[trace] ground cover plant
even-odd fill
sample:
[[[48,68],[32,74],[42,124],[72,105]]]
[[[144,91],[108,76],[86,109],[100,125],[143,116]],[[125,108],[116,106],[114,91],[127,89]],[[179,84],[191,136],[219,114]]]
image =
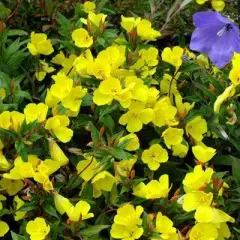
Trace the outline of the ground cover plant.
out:
[[[137,240],[213,240],[240,239],[240,132],[239,125],[240,43],[237,8],[238,4],[220,0],[175,1],[126,1],[23,1],[0,1],[0,236],[4,239],[23,240],[66,239],[106,240],[112,239]]]

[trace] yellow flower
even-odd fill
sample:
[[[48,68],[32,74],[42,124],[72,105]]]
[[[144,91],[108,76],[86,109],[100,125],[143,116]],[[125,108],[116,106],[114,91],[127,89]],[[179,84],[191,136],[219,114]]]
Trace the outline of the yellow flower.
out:
[[[168,194],[170,190],[169,185],[169,178],[167,174],[163,174],[165,175],[160,176],[159,181],[155,180],[152,180],[146,185],[143,183],[138,184],[137,186],[133,188],[133,194],[139,197],[147,199],[151,199],[166,198],[168,197]]]
[[[184,158],[187,154],[189,149],[188,145],[183,144],[179,143],[181,144],[173,145],[172,148],[172,152],[173,150],[172,154],[173,156],[177,156],[181,158]]]
[[[217,229],[215,225],[211,223],[197,223],[191,230],[189,237],[190,237],[190,240],[213,240],[217,239],[218,235],[218,233]]]
[[[212,159],[213,157],[216,153],[216,149],[209,147],[205,146],[207,145],[201,144],[200,145],[194,146],[192,148],[193,153],[197,160],[201,162],[205,163]]]
[[[103,172],[98,173],[92,180],[91,182],[93,186],[93,197],[97,198],[101,196],[103,190],[104,191],[110,192],[115,181],[115,178],[110,173],[106,171],[101,171]]]
[[[123,91],[122,90],[120,80],[116,78],[110,77],[100,83],[99,87],[94,93],[93,98],[93,102],[98,105],[103,105],[110,104],[113,100],[114,99],[118,99],[119,95],[121,95]]]
[[[231,85],[225,89],[223,93],[217,97],[217,99],[214,104],[214,112],[219,113],[220,108],[223,102],[224,102],[228,99],[232,97],[235,93],[235,89],[236,91],[234,84]]]
[[[6,190],[6,192],[10,195],[8,196],[13,196],[17,194],[24,186],[23,182],[20,180],[14,180],[3,178],[0,181],[0,185],[2,189]]]
[[[201,67],[206,67],[204,68],[209,69],[209,64],[208,57],[203,54],[200,54],[197,58],[196,60],[197,64]]]
[[[151,22],[145,19],[142,19],[137,25],[137,33],[138,35],[141,39],[142,40],[154,41],[157,38],[161,36],[161,34],[160,32],[153,29],[151,25],[152,25]]]
[[[49,147],[50,153],[52,160],[60,162],[61,166],[64,166],[68,164],[69,162],[69,160],[61,149],[58,145],[53,139],[49,139]]]
[[[84,156],[86,159],[87,160],[82,160],[78,162],[76,169],[77,169],[78,174],[81,173],[79,176],[87,182],[88,181],[97,173],[98,167],[98,163],[95,157],[84,154]]]
[[[33,220],[28,222],[26,228],[26,232],[30,235],[30,239],[33,240],[44,240],[50,231],[50,226],[46,224],[45,219],[40,217],[38,217]]]
[[[87,91],[87,89],[82,87],[83,86],[77,86],[73,88],[72,89],[67,97],[62,100],[62,105],[66,108],[70,109],[72,111],[79,111],[80,106],[82,102],[82,98],[86,95]]]
[[[187,102],[183,103],[183,101],[182,96],[178,93],[174,95],[175,99],[176,106],[178,111],[178,116],[182,119],[187,115],[190,110],[194,108],[195,103],[190,104],[190,103]]]
[[[13,129],[15,131],[19,131],[20,128],[25,118],[25,115],[22,113],[16,111],[12,111],[10,114],[11,118],[11,129]]]
[[[108,61],[105,59],[96,58],[94,62],[88,66],[88,72],[90,75],[94,75],[97,79],[106,79],[110,77],[111,71],[111,67]]]
[[[140,239],[143,233],[143,228],[136,225],[135,225],[130,229],[126,226],[125,225],[121,225],[114,223],[111,228],[111,232],[110,230],[111,237],[115,238],[113,239],[131,240]]]
[[[85,13],[93,12],[95,10],[96,6],[94,2],[87,1],[83,4],[84,12],[87,12]]]
[[[47,73],[52,73],[55,69],[53,67],[49,67],[48,63],[47,63],[44,61],[40,60],[40,63],[36,72],[35,71],[35,76],[38,81],[42,81],[45,77]]]
[[[169,97],[164,97],[158,101],[154,107],[153,112],[153,121],[152,119],[153,124],[159,127],[166,126],[164,125],[173,126],[178,124],[178,122],[175,118],[176,113],[177,115],[177,108],[171,105],[171,103]]]
[[[25,218],[26,214],[26,212],[22,211],[17,211],[25,204],[24,201],[17,196],[14,197],[14,202],[16,203],[14,219],[16,221],[18,221]]]
[[[231,237],[231,233],[227,224],[226,223],[222,223],[219,225],[218,232],[218,236],[219,238],[224,240],[226,237],[227,239]]]
[[[234,223],[235,221],[235,219],[230,216],[223,211],[210,206],[201,206],[196,209],[195,216],[194,216],[197,222],[209,223],[210,222],[216,224],[218,224],[223,223],[228,221]]]
[[[122,125],[127,125],[127,130],[132,133],[133,132],[137,132],[141,130],[143,126],[143,124],[147,124],[152,120],[153,110],[149,108],[145,108],[147,109],[133,109],[124,114],[120,117],[119,122]]]
[[[5,172],[9,170],[11,168],[11,164],[7,161],[6,157],[4,156],[2,151],[0,149],[0,169],[1,171],[5,171]]]
[[[196,0],[197,3],[201,5],[208,1],[209,0]]]
[[[45,129],[46,129],[52,132],[61,142],[65,143],[70,141],[73,135],[73,130],[67,127],[70,123],[70,121],[68,117],[64,115],[57,115],[48,119],[45,125]]]
[[[98,28],[104,25],[107,15],[101,13],[97,14],[93,13],[94,12],[89,12],[88,16],[88,20],[87,20],[83,18],[81,18],[81,21],[85,24],[87,25],[88,23],[88,21],[93,24],[93,30],[95,26],[96,27]]]
[[[40,54],[46,55],[50,55],[54,50],[53,48],[50,40],[47,40],[47,35],[42,33],[38,33],[32,32],[31,35],[31,41],[32,42],[28,43],[27,47],[32,55],[35,55],[33,56]]]
[[[62,215],[67,211],[73,206],[70,202],[69,199],[64,197],[59,194],[55,194],[57,195],[54,195],[54,203],[57,211]]]
[[[240,63],[240,54],[235,52],[234,53],[232,60],[232,64],[233,68],[238,68],[238,67]]]
[[[79,28],[79,29],[74,30],[72,34],[72,39],[73,39],[76,46],[80,48],[86,48],[90,47],[93,43],[93,37],[90,36],[87,30],[83,28]]]
[[[138,137],[136,134],[130,133],[132,134],[129,134],[119,139],[119,143],[126,141],[128,141],[128,143],[125,147],[124,149],[128,151],[134,151],[139,149],[140,145]]]
[[[3,208],[3,206],[1,201],[6,201],[7,198],[3,195],[0,195],[0,212]]]
[[[47,94],[45,100],[45,104],[50,108],[52,108],[56,106],[60,101],[60,99],[52,95],[52,94],[48,88],[47,90]]]
[[[195,165],[193,172],[189,173],[187,173],[183,181],[183,183],[184,191],[187,193],[199,190],[204,187],[205,187],[211,182],[211,178],[214,172],[212,168],[207,168],[205,171],[203,170],[201,165],[197,165],[196,167]]]
[[[197,116],[186,124],[186,133],[188,136],[191,135],[195,141],[199,142],[202,141],[204,132],[205,133],[207,133],[207,124],[206,120],[201,117],[202,116]]]
[[[133,240],[138,239],[142,236],[143,232],[143,228],[139,226],[142,224],[142,220],[140,217],[144,209],[140,206],[136,206],[136,210],[133,205],[129,204],[126,204],[122,206],[117,210],[117,215],[115,215],[114,219],[114,223],[112,226],[110,233],[112,237],[118,239]]]
[[[55,64],[61,65],[63,68],[59,71],[66,74],[70,77],[70,78],[74,76],[76,72],[74,68],[72,68],[75,61],[76,61],[77,57],[76,55],[72,54],[67,57],[66,58],[64,54],[61,50],[56,56],[52,58],[51,62]]]
[[[239,67],[235,67],[234,69],[233,67],[229,74],[229,77],[232,82],[235,86],[238,86],[240,83],[240,72]]]
[[[186,193],[184,196],[183,209],[187,212],[189,212],[195,210],[200,207],[205,206],[210,206],[213,200],[213,195],[211,192],[207,193],[205,193],[201,191],[198,191],[194,192]]]
[[[119,175],[124,176],[122,177],[126,177],[130,176],[131,171],[133,167],[137,160],[136,158],[131,158],[133,159],[123,160],[119,161],[121,162],[114,162],[115,176],[117,181],[121,181],[121,179]]]
[[[70,93],[72,89],[73,84],[73,80],[65,75],[65,74],[60,72],[56,75],[52,76],[53,80],[54,78],[55,83],[51,86],[50,91],[53,96],[60,99],[61,100],[68,96]]]
[[[168,74],[165,73],[163,76],[162,80],[160,82],[160,88],[161,94],[168,94],[169,92],[174,94],[178,94],[177,86],[177,82],[176,81],[179,77],[181,74],[180,72],[175,75],[177,76],[172,76]],[[171,86],[171,90],[170,88]]]
[[[36,121],[40,123],[42,122],[46,119],[48,108],[48,106],[43,103],[36,104],[34,103],[30,103],[24,108],[24,112],[27,124],[33,121],[38,120]]]
[[[163,216],[162,213],[159,212],[157,215],[156,220],[156,227],[155,231],[159,233],[161,233],[161,238],[164,239],[169,239],[169,238],[172,234],[176,233],[176,228],[173,227],[173,223],[167,216]]]
[[[3,221],[0,221],[0,237],[2,237],[9,231],[9,227],[7,223]]]
[[[142,220],[140,217],[144,210],[142,206],[137,206],[135,210],[134,206],[128,203],[119,208],[117,211],[117,215],[115,215],[114,219],[114,223],[118,224],[119,225],[127,226],[129,228],[133,227],[135,225],[140,225],[142,224]]]
[[[221,0],[214,0],[212,1],[211,2],[212,6],[214,10],[221,12],[224,8],[225,6],[225,2]]]
[[[4,100],[6,96],[6,90],[5,89],[1,87],[0,90],[0,100]]]
[[[31,178],[34,176],[36,167],[41,161],[37,156],[33,155],[28,155],[28,162],[24,162],[20,156],[15,159],[14,164],[14,169],[13,167],[10,171],[10,173],[4,173],[3,176],[5,178],[14,180],[18,180],[27,178]]]
[[[140,17],[136,18],[132,17],[127,17],[121,16],[121,24],[122,28],[126,30],[128,33],[135,29],[140,21],[141,21],[141,18]]]
[[[66,212],[70,220],[73,221],[77,222],[80,219],[85,220],[94,217],[94,215],[93,213],[89,213],[90,207],[90,206],[87,202],[83,201],[79,201],[75,206],[75,207],[73,206],[69,209],[66,210]]]
[[[1,113],[0,116],[0,128],[2,128],[8,130],[10,128],[11,124],[11,116],[9,111],[5,111]]]
[[[74,207],[70,202],[69,199],[66,198],[58,194],[57,193],[54,197],[54,200],[55,206],[59,213],[62,214],[66,213],[71,221],[72,221],[76,222],[80,220],[85,220],[94,217],[94,215],[93,213],[89,213],[90,207],[90,206],[87,202],[83,201],[79,201]]]
[[[183,139],[183,133],[184,133],[183,129],[181,129],[169,127],[169,128],[166,129],[162,134],[162,136],[164,140],[164,142],[169,149],[171,148],[171,146],[177,145],[181,143]]]
[[[182,62],[182,58],[181,58],[183,54],[183,49],[181,47],[177,46],[173,47],[172,49],[168,47],[164,48],[164,49],[161,56],[162,56],[162,60],[169,63],[177,68],[181,66]]]
[[[160,167],[160,163],[163,163],[168,161],[168,155],[167,151],[158,144],[153,144],[148,150],[144,150],[143,154],[142,155],[142,161],[147,164],[150,169],[154,171],[155,171]]]

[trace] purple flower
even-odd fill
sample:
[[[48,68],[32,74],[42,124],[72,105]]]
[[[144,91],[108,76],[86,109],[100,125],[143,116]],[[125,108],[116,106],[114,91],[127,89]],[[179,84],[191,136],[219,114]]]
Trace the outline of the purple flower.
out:
[[[234,52],[240,52],[240,43],[239,30],[238,26],[228,19],[221,16],[218,12],[210,11],[204,12],[199,12],[193,15],[194,24],[196,28],[192,35],[190,45],[190,49],[196,51],[204,53],[208,53],[211,60],[218,68],[222,68],[228,63],[230,62],[233,56]]]

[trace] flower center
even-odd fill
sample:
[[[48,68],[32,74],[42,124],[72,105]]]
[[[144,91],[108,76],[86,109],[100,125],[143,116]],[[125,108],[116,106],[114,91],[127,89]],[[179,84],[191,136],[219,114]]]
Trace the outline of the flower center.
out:
[[[221,36],[228,32],[232,27],[231,28],[231,24],[225,24],[223,28],[219,31],[217,33],[218,36]]]

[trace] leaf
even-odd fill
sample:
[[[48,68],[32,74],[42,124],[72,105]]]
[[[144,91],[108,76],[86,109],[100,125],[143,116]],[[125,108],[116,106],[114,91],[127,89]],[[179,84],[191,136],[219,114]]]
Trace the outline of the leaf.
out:
[[[113,203],[113,205],[117,203],[119,196],[117,186],[115,182],[111,190],[110,197],[110,201],[112,205]]]
[[[15,233],[16,232],[11,231],[11,234],[12,240],[25,240],[25,237]]]
[[[108,228],[111,226],[109,225],[97,225],[95,226],[91,226],[80,231],[80,235],[84,237],[90,237],[97,234],[103,230]]]
[[[29,212],[30,211],[39,209],[39,206],[35,204],[37,203],[25,203],[23,206],[18,209],[18,211],[25,212]]]
[[[32,98],[29,92],[19,90],[14,93],[14,95],[18,98],[22,98],[20,97],[25,98],[26,98],[31,101],[32,101]]]
[[[0,212],[0,217],[2,217],[2,216],[12,213],[7,209],[1,209]]]
[[[232,173],[235,180],[238,186],[240,186],[240,159],[236,158],[233,159],[232,169]]]
[[[69,20],[59,12],[58,11],[58,16],[60,27],[59,32],[60,30],[60,34],[66,38],[66,39],[71,40],[71,24],[70,20]]]
[[[91,134],[92,141],[95,142],[93,143],[97,145],[99,141],[100,135],[98,129],[94,126],[92,122],[89,122]]]
[[[54,205],[48,204],[45,205],[44,203],[44,208],[45,212],[57,218],[58,220],[59,218],[59,217],[57,213],[55,208],[52,206]]]
[[[26,31],[18,29],[10,29],[9,31],[8,29],[7,35],[10,36],[25,36],[29,34],[26,32]]]
[[[109,151],[113,156],[114,157],[117,159],[121,160],[124,159],[129,159],[133,157],[132,154],[129,153],[118,147],[109,147]]]
[[[211,160],[214,165],[219,165],[232,166],[233,162],[233,159],[234,157],[230,155],[220,155],[216,156]]]
[[[93,103],[92,99],[92,95],[91,94],[87,94],[82,100],[81,106],[91,106]]]
[[[108,128],[112,133],[115,126],[115,123],[113,119],[110,115],[106,115],[108,116],[104,116],[101,120],[100,122],[103,123],[104,126]]]
[[[180,8],[183,8],[191,2],[194,0],[185,0],[180,4]]]

